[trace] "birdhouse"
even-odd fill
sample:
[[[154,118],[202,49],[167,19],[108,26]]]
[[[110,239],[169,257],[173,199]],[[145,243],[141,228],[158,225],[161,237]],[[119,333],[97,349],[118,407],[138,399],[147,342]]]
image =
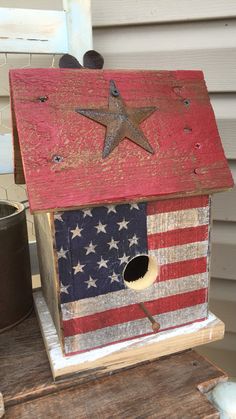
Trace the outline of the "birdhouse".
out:
[[[113,352],[113,364],[117,363],[114,353],[133,349],[135,356],[129,355],[129,364],[141,360],[146,359],[150,344],[157,342],[151,357],[158,354],[158,343],[171,333],[181,337],[181,344],[170,344],[162,354],[185,349],[183,336],[187,336],[188,330],[196,330],[209,319],[208,304],[210,251],[211,194],[231,187],[233,182],[223,150],[203,76],[202,71],[148,71],[44,69],[10,70],[10,77],[14,132],[16,182],[26,181],[31,211],[34,215],[43,295],[54,324],[63,354],[91,361],[100,359]],[[213,334],[205,336],[205,342],[216,338]],[[187,345],[203,343],[198,340]]]

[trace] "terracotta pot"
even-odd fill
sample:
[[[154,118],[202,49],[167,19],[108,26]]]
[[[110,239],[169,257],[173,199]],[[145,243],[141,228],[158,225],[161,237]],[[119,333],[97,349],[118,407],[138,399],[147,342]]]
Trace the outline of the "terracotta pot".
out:
[[[23,204],[11,201],[0,200],[0,333],[20,322],[29,315],[33,306],[31,274],[26,221],[25,208]]]

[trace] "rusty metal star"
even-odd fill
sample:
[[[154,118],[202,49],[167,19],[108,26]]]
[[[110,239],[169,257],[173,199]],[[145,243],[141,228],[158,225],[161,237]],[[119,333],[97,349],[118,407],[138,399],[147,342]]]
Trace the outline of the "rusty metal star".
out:
[[[104,158],[108,156],[120,142],[127,138],[146,150],[151,153],[155,153],[153,149],[139,126],[140,123],[146,119],[158,108],[152,107],[130,108],[126,106],[113,80],[110,81],[109,98],[108,109],[76,109],[76,112],[101,124],[107,127],[102,157]]]

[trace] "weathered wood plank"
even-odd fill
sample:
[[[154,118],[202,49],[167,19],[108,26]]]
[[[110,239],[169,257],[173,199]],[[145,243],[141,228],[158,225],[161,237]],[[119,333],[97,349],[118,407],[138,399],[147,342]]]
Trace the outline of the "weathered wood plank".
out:
[[[64,53],[68,51],[68,46],[66,22],[66,14],[62,11],[50,11],[26,9],[20,9],[0,8],[0,28],[1,50],[3,52],[26,53],[24,52],[35,53]]]
[[[59,341],[48,309],[40,291],[34,291],[34,298],[36,310],[49,359],[52,372],[54,379],[59,379],[65,376],[83,372],[84,375],[89,374],[98,368],[104,372],[112,372],[119,368],[124,368],[148,360],[192,347],[207,343],[218,339],[222,339],[224,334],[224,326],[222,322],[210,313],[207,320],[187,326],[180,327],[176,330],[169,330],[147,337],[142,337],[128,341],[118,343],[80,354],[64,357],[62,353]]]
[[[211,94],[210,98],[215,114],[218,128],[222,141],[225,153],[228,159],[236,159],[236,141],[234,140],[236,129],[236,94]],[[0,100],[0,112],[2,117],[1,121],[3,125],[0,125],[0,132],[4,135],[7,131],[11,132],[11,119],[9,101],[9,97],[2,97]],[[1,140],[1,148],[3,154],[10,157],[3,163],[8,169],[3,168],[0,164],[0,174],[6,169],[8,174],[13,172],[13,157],[11,152],[12,148],[11,144],[12,140],[9,134],[3,138],[3,142]],[[227,200],[223,197],[229,197],[231,203],[234,196],[233,192],[228,192],[217,196],[213,202],[214,213],[215,211],[215,207],[214,203],[216,199],[220,211],[221,206],[220,201],[226,207],[224,210],[227,215],[229,211],[233,213],[230,217],[236,217],[236,213],[234,210],[234,206],[236,203],[233,205],[227,205]],[[1,86],[8,90],[8,86],[6,86],[7,81],[0,85],[0,96],[1,94]],[[35,65],[38,66],[38,60]],[[42,60],[41,65],[44,64]],[[222,216],[224,216],[223,212]]]
[[[12,70],[10,74],[13,99],[24,162],[31,210],[36,211],[103,205],[113,202],[117,203],[205,193],[227,189],[233,182],[224,156],[205,85],[201,72],[152,72],[83,70],[78,78],[76,70],[45,69],[39,70]],[[143,130],[155,152],[151,155],[131,141],[126,140],[116,147],[107,159],[102,158],[105,131],[103,126],[87,118],[75,111],[76,107],[89,108],[106,108],[109,94],[109,79],[119,80],[118,87],[128,107],[156,106],[157,110],[142,123]],[[49,100],[41,103],[37,98],[39,94],[49,96]],[[52,159],[55,154],[63,157],[59,164]],[[69,98],[66,92],[72,83],[74,88],[69,90]],[[62,101],[60,91],[65,92],[65,96]],[[185,128],[186,123],[190,128],[187,134]],[[181,93],[174,91],[180,85]],[[185,103],[184,98],[189,98],[190,102]],[[68,140],[65,147],[64,137]],[[37,163],[37,172],[33,169]],[[63,121],[59,128],[58,121]]]
[[[4,402],[2,393],[0,393],[0,418],[2,418],[4,416],[5,412]]]
[[[90,0],[63,0],[63,8],[66,13],[67,28],[68,42],[68,52],[75,57],[82,63],[83,56],[86,51],[92,49],[92,34],[91,11],[91,5]]]
[[[92,16],[93,26],[100,27],[122,25],[131,25],[169,22],[199,20],[205,20],[236,17],[236,5],[234,0],[230,0],[226,2],[223,0],[206,0],[208,1],[200,0],[183,0],[180,2],[177,0],[145,0],[145,2],[141,0],[110,0],[109,2],[106,0],[92,0]]]
[[[60,288],[57,269],[57,263],[53,245],[54,237],[54,223],[51,221],[50,214],[43,213],[45,214],[38,214],[34,216],[34,220],[37,246],[38,252],[38,259],[43,293],[52,317],[60,341],[62,340],[60,312],[59,311],[59,300]]]
[[[202,357],[191,350],[186,352],[170,356],[154,362],[150,362],[112,376],[106,376],[95,381],[95,377],[101,376],[101,370],[93,371],[87,379],[82,375],[78,376],[73,380],[66,380],[57,384],[53,383],[42,340],[35,317],[33,315],[17,326],[0,337],[1,365],[1,389],[3,393],[6,409],[6,418],[57,417],[60,411],[60,418],[80,418],[111,417],[116,412],[116,417],[145,417],[149,414],[158,417],[171,417],[174,411],[179,412],[178,418],[188,417],[194,412],[200,417],[217,417],[213,407],[197,388],[204,392],[210,390],[216,383],[227,379],[225,374]]]
[[[125,419],[136,418],[149,418],[153,417],[160,419],[174,416],[177,419],[192,417],[210,419],[219,419],[219,413],[216,409],[197,388],[197,381],[202,375],[196,371],[203,364],[196,359],[186,358],[186,366],[182,368],[179,354],[175,363],[170,362],[167,366],[167,359],[163,367],[158,363],[151,363],[141,367],[137,367],[132,370],[80,386],[52,395],[7,408],[5,419],[15,418],[28,419],[31,414],[38,418],[42,417],[55,417],[75,419],[86,419],[100,418],[109,419],[114,416]],[[225,379],[218,376],[207,383],[203,383],[207,388]],[[181,380],[177,379],[177,374],[181,375]],[[180,389],[175,389],[178,382]]]

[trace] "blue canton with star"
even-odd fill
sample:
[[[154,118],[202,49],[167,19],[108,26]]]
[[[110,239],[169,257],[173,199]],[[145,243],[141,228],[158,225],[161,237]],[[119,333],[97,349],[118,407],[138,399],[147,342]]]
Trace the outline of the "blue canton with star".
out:
[[[58,264],[59,276],[61,284],[61,303],[76,301],[80,299],[95,297],[99,295],[121,290],[125,288],[123,280],[123,272],[127,264],[135,255],[147,253],[146,203],[133,204],[111,205],[105,207],[96,207],[82,210],[68,211],[54,214],[55,226],[55,237],[58,260]]]

